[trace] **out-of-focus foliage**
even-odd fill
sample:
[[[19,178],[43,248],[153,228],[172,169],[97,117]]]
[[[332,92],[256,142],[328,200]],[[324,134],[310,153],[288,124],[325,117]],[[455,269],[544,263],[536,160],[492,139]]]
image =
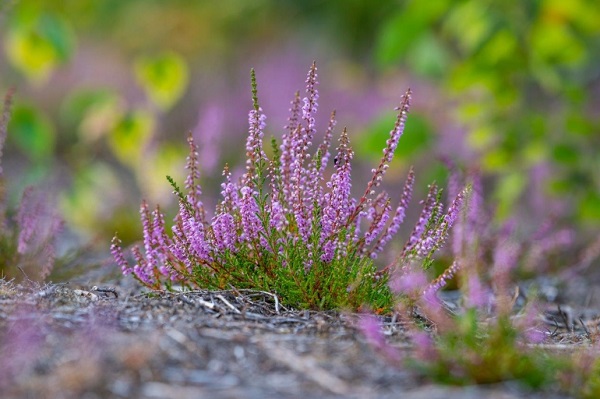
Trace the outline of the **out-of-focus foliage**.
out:
[[[598,149],[600,145],[600,119],[597,113],[597,105],[587,105],[593,98],[593,90],[600,90],[598,64],[600,60],[600,3],[594,0],[514,2],[466,0],[461,2],[441,1],[431,2],[407,1],[386,19],[379,32],[375,54],[378,65],[388,69],[404,64],[415,73],[436,82],[458,100],[458,116],[468,129],[467,139],[472,148],[480,153],[483,170],[501,176],[496,195],[502,200],[500,214],[506,217],[529,186],[529,172],[538,165],[554,164],[547,187],[548,193],[575,199],[576,216],[583,221],[598,222],[600,214],[600,186]]]
[[[138,81],[144,89],[146,94],[156,106],[163,110],[171,108],[176,101],[180,99],[188,83],[188,72],[186,63],[181,57],[174,53],[168,53],[152,58],[144,57],[137,61],[135,68],[136,77]]]
[[[12,65],[34,82],[41,83],[46,80],[51,72],[59,65],[68,61],[75,48],[75,35],[69,24],[61,17],[52,12],[42,12],[33,3],[25,3],[16,7],[9,20],[9,25],[4,42],[7,56]]]
[[[47,161],[53,156],[55,140],[55,134],[54,127],[46,116],[41,112],[28,105],[17,105],[12,112],[12,116],[8,128],[11,133],[10,138],[21,151],[26,154],[29,159],[34,162],[42,162]]]

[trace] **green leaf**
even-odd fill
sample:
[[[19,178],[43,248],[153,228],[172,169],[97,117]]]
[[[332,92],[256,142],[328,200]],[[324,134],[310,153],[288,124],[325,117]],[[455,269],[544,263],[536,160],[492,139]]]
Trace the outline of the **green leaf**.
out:
[[[557,65],[574,66],[580,64],[586,57],[586,49],[584,43],[579,39],[565,22],[560,20],[542,20],[537,22],[533,28],[531,34],[531,43],[532,57],[545,65]]]
[[[480,48],[487,39],[493,27],[493,15],[484,2],[476,1],[465,1],[453,6],[444,21],[444,29],[456,40],[459,47],[462,52],[467,55],[472,55]]]
[[[138,60],[135,65],[135,74],[138,81],[152,102],[158,107],[163,110],[168,110],[181,98],[187,86],[189,77],[188,68],[183,58],[175,53],[166,53],[153,57],[143,57]]]
[[[155,122],[153,116],[146,112],[138,110],[129,113],[120,120],[110,134],[109,143],[111,149],[118,159],[125,164],[135,168],[140,166],[144,152],[154,129]]]
[[[521,172],[512,172],[501,177],[495,193],[495,196],[499,203],[496,216],[499,220],[503,220],[513,213],[515,203],[522,194],[528,183],[527,175]]]
[[[578,211],[579,217],[582,221],[590,223],[597,225],[597,223],[600,219],[600,195],[596,193],[590,191],[580,202]]]
[[[448,52],[441,42],[432,33],[426,33],[416,40],[414,45],[410,51],[407,58],[408,64],[414,72],[424,77],[431,77],[438,78],[443,76],[448,68],[450,57]]]
[[[53,125],[47,117],[41,112],[30,106],[24,105],[19,105],[14,107],[8,127],[9,137],[23,153],[27,155],[34,162],[42,162],[48,160],[52,155],[54,151],[55,141],[55,133]]]
[[[68,60],[74,51],[75,45],[75,36],[68,22],[58,16],[50,14],[28,15],[19,19],[24,22],[12,24],[5,40],[5,48],[9,62],[29,79],[37,83],[45,81],[53,70],[60,64]]]
[[[375,51],[376,58],[380,66],[387,66],[393,64],[406,56],[410,49],[415,48],[420,37],[430,28],[430,24],[437,20],[448,9],[449,1],[437,1],[429,2],[413,1],[404,9],[389,18],[382,27],[378,38]]]
[[[577,163],[579,158],[579,151],[574,147],[570,145],[566,144],[558,144],[553,147],[552,153],[552,157],[554,161],[566,165],[573,165]]]

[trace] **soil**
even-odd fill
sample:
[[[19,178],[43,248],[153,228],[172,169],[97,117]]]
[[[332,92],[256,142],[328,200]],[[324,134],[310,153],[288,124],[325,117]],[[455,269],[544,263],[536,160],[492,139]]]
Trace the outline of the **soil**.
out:
[[[514,382],[485,386],[453,387],[432,384],[387,362],[356,329],[358,315],[333,312],[297,311],[283,307],[273,294],[253,291],[198,291],[182,293],[146,292],[126,277],[95,284],[85,281],[42,285],[30,282],[17,285],[0,279],[0,398],[379,398],[549,398],[566,397],[551,391],[532,392]],[[556,348],[578,346],[587,331],[573,323],[569,327],[560,324],[568,316],[575,320],[582,316],[572,310],[562,310],[564,314],[553,319]],[[386,318],[384,328],[387,339],[404,352],[412,350],[403,324]]]

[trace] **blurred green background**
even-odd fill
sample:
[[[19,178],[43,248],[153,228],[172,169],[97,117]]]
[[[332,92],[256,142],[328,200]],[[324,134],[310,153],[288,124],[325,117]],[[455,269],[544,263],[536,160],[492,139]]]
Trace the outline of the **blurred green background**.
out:
[[[498,218],[515,217],[536,220],[552,214],[589,232],[600,224],[600,3],[596,0],[534,0],[514,2],[495,0],[433,1],[285,0],[281,1],[85,0],[25,0],[0,2],[0,89],[4,94],[12,85],[17,89],[4,162],[14,202],[27,184],[42,184],[63,213],[74,241],[83,243],[92,241],[105,248],[116,230],[127,244],[139,238],[138,204],[142,197],[167,208],[175,203],[164,176],[170,174],[182,182],[186,135],[191,130],[199,144],[208,206],[216,203],[223,163],[242,169],[248,110],[251,106],[249,68],[256,68],[261,103],[268,118],[267,134],[280,137],[294,91],[303,90],[305,73],[313,60],[318,62],[321,95],[318,126],[325,127],[330,110],[337,109],[340,126],[348,126],[361,167],[366,173],[378,159],[394,119],[393,109],[408,86],[414,90],[414,107],[387,183],[391,191],[399,191],[408,165],[415,164],[421,190],[431,179],[445,180],[444,159],[450,159],[466,169],[482,171],[490,197],[498,204]],[[362,189],[366,176],[357,175],[354,185]]]

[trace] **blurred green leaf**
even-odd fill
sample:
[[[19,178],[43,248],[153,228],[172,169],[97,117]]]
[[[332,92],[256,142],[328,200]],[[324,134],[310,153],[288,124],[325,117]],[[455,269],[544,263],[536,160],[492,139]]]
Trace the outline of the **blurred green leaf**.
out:
[[[167,110],[173,106],[182,96],[187,86],[189,77],[188,69],[187,65],[182,57],[174,53],[165,53],[155,57],[143,57],[138,60],[135,65],[135,72],[138,82],[155,105],[163,110]]]
[[[514,214],[514,207],[517,200],[522,194],[528,182],[528,178],[526,174],[521,172],[511,172],[501,177],[495,191],[495,196],[498,201],[497,218],[501,220],[506,218],[513,214]]]
[[[482,160],[482,165],[484,169],[488,171],[501,172],[505,170],[510,164],[511,157],[511,153],[505,149],[501,147],[496,147],[484,154]]]
[[[37,83],[45,81],[55,67],[69,59],[75,49],[75,36],[67,21],[57,15],[47,14],[34,15],[30,13],[26,15],[18,16],[23,23],[16,23],[11,26],[4,43],[8,59],[10,63],[29,79]]]
[[[154,129],[155,122],[154,118],[151,114],[144,111],[138,110],[126,114],[117,124],[114,129],[110,134],[109,143],[112,151],[122,163],[135,169],[139,166],[148,143]]]
[[[447,9],[450,2],[446,0],[429,2],[412,1],[403,9],[389,18],[382,27],[377,42],[375,52],[378,63],[382,66],[387,66],[393,64],[404,57],[409,51],[412,48],[416,49],[417,43],[428,29],[431,23],[437,20]]]
[[[17,147],[35,163],[47,161],[53,155],[55,142],[55,133],[53,125],[47,117],[40,111],[31,106],[25,105],[17,105],[13,109],[8,129],[10,140],[15,143]]]
[[[579,157],[578,150],[574,147],[568,144],[558,144],[553,147],[552,153],[552,157],[554,161],[560,163],[568,165],[572,165],[577,163]]]
[[[544,64],[551,65],[555,64],[572,65],[576,65],[583,61],[586,54],[586,50],[584,45],[576,36],[565,22],[561,20],[551,19],[545,19],[535,24],[531,33],[532,47],[532,56]]]
[[[488,38],[492,31],[493,27],[493,23],[492,19],[494,14],[490,12],[485,2],[477,1],[462,1],[450,8],[444,22],[444,29],[453,35],[457,40],[460,50],[466,54],[471,54],[478,50]]]
[[[421,76],[434,78],[443,76],[448,66],[450,57],[448,52],[440,41],[433,34],[423,34],[415,42],[407,58],[407,62],[413,71]]]
[[[579,218],[585,222],[597,224],[598,221],[600,221],[600,196],[598,192],[589,192],[581,201],[579,205]]]

